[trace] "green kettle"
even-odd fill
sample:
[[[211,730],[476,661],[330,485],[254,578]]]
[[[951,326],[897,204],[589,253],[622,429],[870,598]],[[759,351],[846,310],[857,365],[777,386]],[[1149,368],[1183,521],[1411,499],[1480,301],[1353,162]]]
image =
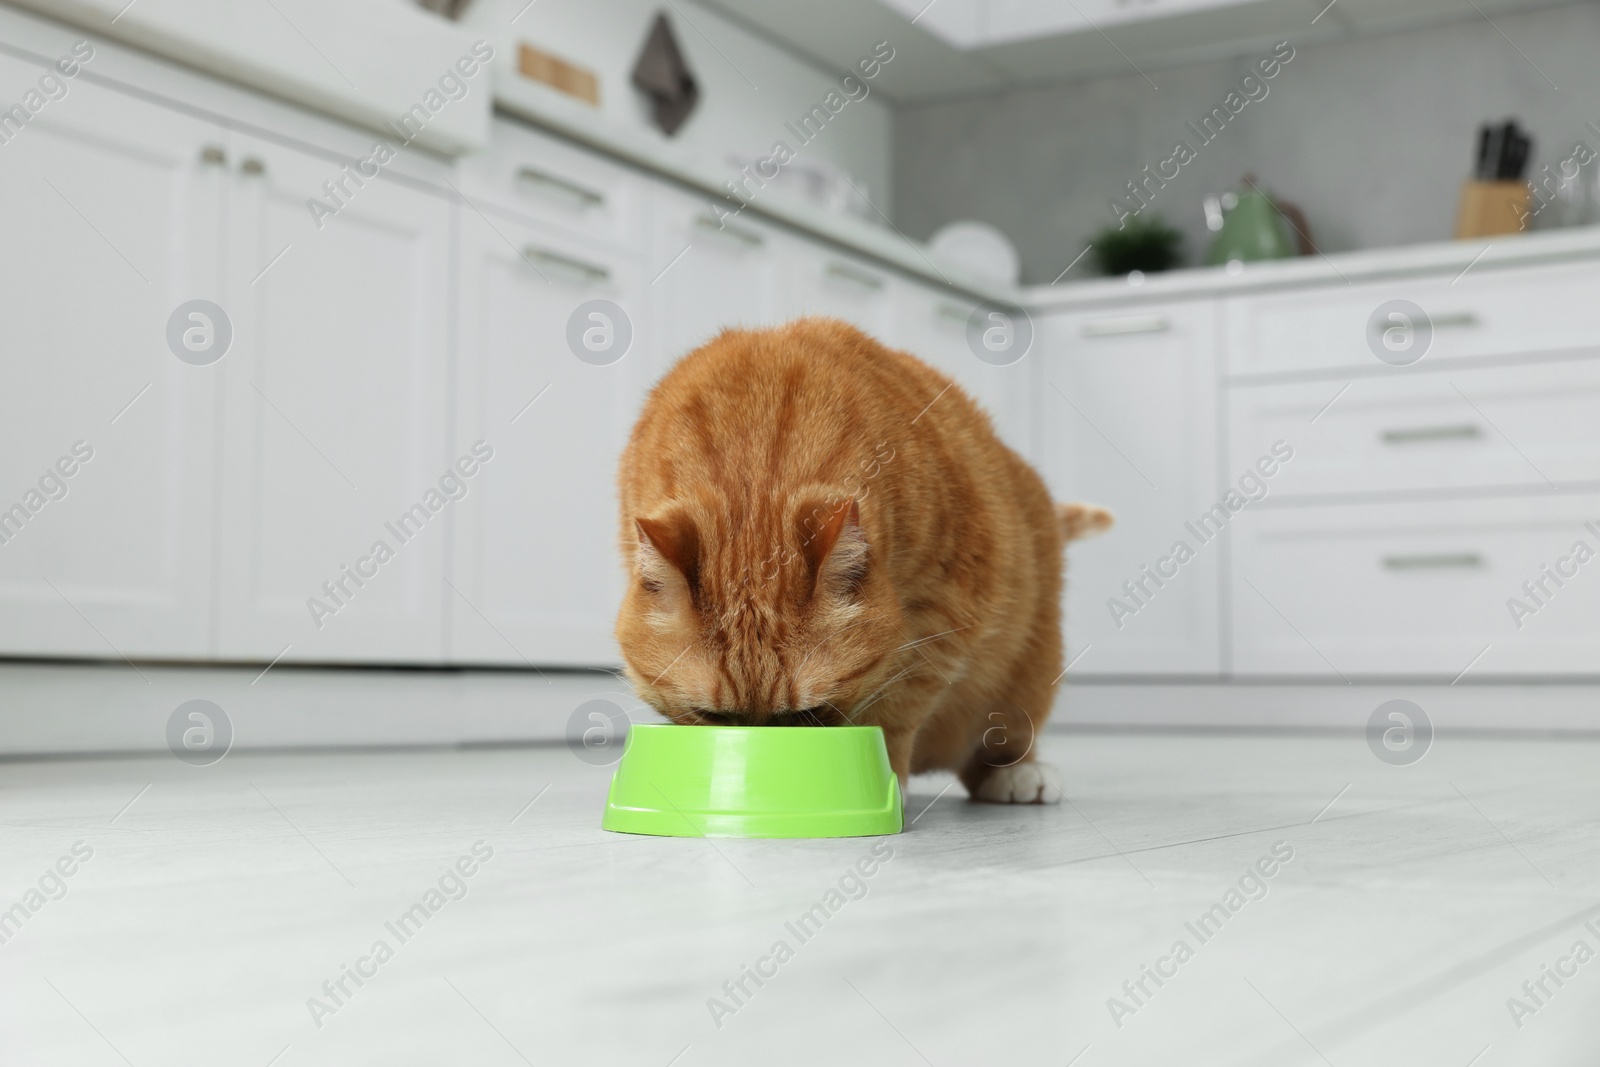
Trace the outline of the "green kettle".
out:
[[[1297,254],[1297,245],[1282,213],[1274,200],[1247,177],[1243,187],[1218,197],[1206,197],[1205,202],[1208,228],[1216,233],[1207,255],[1207,265],[1218,265],[1234,261],[1255,261],[1288,258]]]

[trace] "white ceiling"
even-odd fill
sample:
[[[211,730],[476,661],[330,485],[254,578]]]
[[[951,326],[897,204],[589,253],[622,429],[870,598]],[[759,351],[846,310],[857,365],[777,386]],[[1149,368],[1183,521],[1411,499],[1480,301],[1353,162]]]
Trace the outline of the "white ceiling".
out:
[[[1033,85],[1145,71],[1251,54],[1284,38],[1300,45],[1360,34],[1384,32],[1448,21],[1486,18],[1512,11],[1556,6],[1573,0],[1340,0],[1325,0],[931,0],[743,0],[701,1],[829,69],[847,71],[879,41],[891,42],[896,55],[875,81],[874,88],[900,103],[912,103],[1013,89]]]
[[[958,49],[969,50],[1016,40],[1036,39],[1097,29],[1102,30],[1127,23],[1250,2],[1246,0],[1068,0],[1064,3],[1059,0],[878,0]]]

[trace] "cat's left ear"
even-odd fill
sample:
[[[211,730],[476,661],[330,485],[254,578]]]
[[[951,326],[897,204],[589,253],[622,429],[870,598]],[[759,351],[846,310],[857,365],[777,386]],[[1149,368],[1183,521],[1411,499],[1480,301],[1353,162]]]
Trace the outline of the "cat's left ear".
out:
[[[841,502],[836,500],[821,509],[813,509],[811,517],[803,523],[803,544],[813,582],[812,595],[853,596],[859,589],[867,575],[869,548],[860,520],[859,507],[855,498]]]

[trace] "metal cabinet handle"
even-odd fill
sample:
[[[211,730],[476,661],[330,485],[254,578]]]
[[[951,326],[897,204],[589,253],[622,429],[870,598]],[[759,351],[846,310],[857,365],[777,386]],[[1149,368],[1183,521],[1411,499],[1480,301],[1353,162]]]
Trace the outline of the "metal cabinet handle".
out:
[[[1162,314],[1151,314],[1098,320],[1086,322],[1081,326],[1081,335],[1087,338],[1115,336],[1146,333],[1164,333],[1171,329],[1171,321],[1168,315]]]
[[[209,144],[202,147],[199,158],[202,164],[213,166],[219,166],[226,165],[227,157],[225,149],[217,144]]]
[[[710,213],[696,215],[694,222],[695,228],[731,238],[751,248],[759,247],[765,244],[765,237],[757,231],[722,221]]]
[[[1479,553],[1447,553],[1445,554],[1430,554],[1387,556],[1382,559],[1384,569],[1394,571],[1444,569],[1477,569],[1484,566],[1485,560]]]
[[[598,282],[607,280],[612,276],[609,268],[572,257],[547,249],[529,245],[523,249],[522,254],[525,259],[546,266],[588,282]]]
[[[1426,427],[1400,428],[1381,431],[1380,438],[1385,445],[1401,445],[1448,440],[1475,440],[1485,435],[1477,424],[1461,424]]]
[[[1429,321],[1434,330],[1456,328],[1475,328],[1482,323],[1475,313],[1468,311],[1463,311],[1435,316],[1430,316]]]
[[[249,176],[260,176],[264,174],[266,170],[266,165],[264,161],[256,157],[247,157],[241,164],[240,169],[242,174]]]
[[[517,173],[518,180],[565,195],[577,201],[584,207],[595,207],[605,204],[606,198],[603,193],[560,176],[529,166],[522,166]]]
[[[935,313],[937,317],[964,324],[971,318],[971,310],[957,303],[946,300],[941,300],[936,303]]]
[[[851,283],[873,292],[883,289],[886,283],[882,277],[844,262],[830,261],[824,270],[828,276]]]

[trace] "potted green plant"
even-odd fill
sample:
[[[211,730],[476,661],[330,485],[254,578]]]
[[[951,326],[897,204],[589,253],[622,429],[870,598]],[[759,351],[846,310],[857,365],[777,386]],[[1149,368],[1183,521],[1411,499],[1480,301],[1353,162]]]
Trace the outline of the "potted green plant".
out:
[[[1093,235],[1090,240],[1094,258],[1102,273],[1109,276],[1122,276],[1134,271],[1150,273],[1168,270],[1182,264],[1184,235],[1158,215],[1138,215],[1125,219],[1122,226],[1107,226]]]

